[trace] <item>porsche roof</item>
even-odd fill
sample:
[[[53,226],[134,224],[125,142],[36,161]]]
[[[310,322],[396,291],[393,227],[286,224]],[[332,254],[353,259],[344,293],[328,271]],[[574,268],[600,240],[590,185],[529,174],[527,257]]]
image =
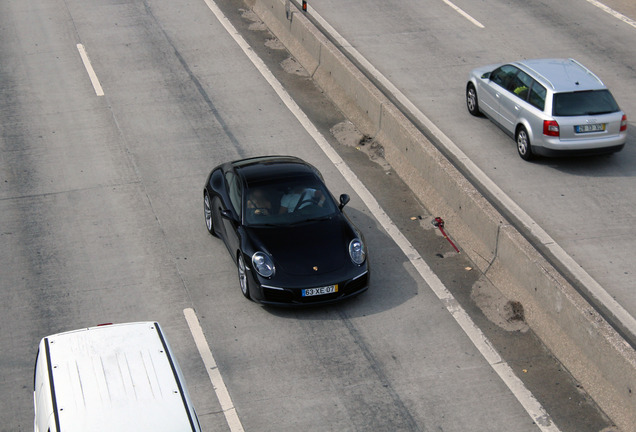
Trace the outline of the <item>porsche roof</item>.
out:
[[[301,159],[291,156],[265,156],[245,159],[232,162],[231,164],[239,174],[248,184],[271,180],[300,177],[309,175],[316,177],[321,177],[316,168]]]

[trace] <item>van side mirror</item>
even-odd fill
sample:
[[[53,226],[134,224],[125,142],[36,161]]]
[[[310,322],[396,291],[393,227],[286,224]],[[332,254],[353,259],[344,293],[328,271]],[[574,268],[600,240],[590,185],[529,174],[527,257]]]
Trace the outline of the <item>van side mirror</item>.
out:
[[[350,201],[350,196],[347,194],[341,194],[339,200],[340,200],[339,209],[342,210],[345,205]]]

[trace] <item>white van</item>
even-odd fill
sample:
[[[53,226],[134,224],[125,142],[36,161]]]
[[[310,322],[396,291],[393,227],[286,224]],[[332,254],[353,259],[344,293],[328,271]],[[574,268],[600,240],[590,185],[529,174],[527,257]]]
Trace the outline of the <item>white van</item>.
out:
[[[158,323],[154,322],[140,322],[99,326],[52,335],[41,339],[35,366],[34,380],[35,432],[123,432],[127,431],[144,432],[181,432],[189,431],[200,432],[200,426],[193,407],[179,366]]]

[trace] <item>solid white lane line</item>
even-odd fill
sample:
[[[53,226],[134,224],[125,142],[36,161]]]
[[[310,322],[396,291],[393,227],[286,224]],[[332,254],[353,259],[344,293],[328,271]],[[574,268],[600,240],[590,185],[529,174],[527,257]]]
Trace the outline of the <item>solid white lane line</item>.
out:
[[[219,371],[200,324],[197,316],[193,309],[188,308],[183,311],[187,322],[195,342],[205,366],[229,427],[232,432],[243,432],[244,430],[226,386]]]
[[[213,13],[275,91],[281,100],[320,147],[363,201],[374,216],[399,247],[431,289],[442,302],[489,364],[510,390],[542,432],[560,432],[545,410],[510,367],[499,355],[482,332],[474,323],[469,316],[426,263],[381,207],[374,197],[323,136],[287,92],[263,62],[242,37],[212,0],[204,0]]]
[[[452,8],[457,12],[476,26],[480,28],[486,28],[482,24],[467,13],[457,6],[448,0],[443,0],[446,4]]]
[[[88,74],[97,96],[103,96],[104,94],[103,90],[91,63],[85,48],[82,43],[78,43],[77,46],[80,55],[86,70]]]
[[[600,2],[595,0],[587,0],[588,2],[604,11],[608,13],[614,17],[622,21],[635,28],[636,28],[636,21],[614,10]]]

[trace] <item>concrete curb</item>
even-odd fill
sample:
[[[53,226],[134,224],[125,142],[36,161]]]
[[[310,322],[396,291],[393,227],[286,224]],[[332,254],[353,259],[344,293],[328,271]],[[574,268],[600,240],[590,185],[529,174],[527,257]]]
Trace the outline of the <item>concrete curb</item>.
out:
[[[636,353],[624,340],[543,257],[461,174],[397,108],[331,43],[294,6],[289,20],[285,14],[285,0],[255,0],[253,10],[312,76],[317,84],[362,133],[374,137],[384,147],[386,159],[432,214],[442,216],[463,249],[505,297],[522,302],[526,322],[622,431],[636,431]]]

